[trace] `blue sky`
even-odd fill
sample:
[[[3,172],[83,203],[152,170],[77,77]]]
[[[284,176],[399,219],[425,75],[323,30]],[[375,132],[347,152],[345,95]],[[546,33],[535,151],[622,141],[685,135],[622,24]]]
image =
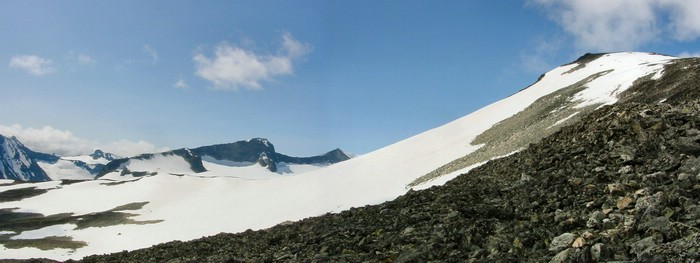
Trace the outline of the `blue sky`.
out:
[[[280,152],[295,155],[316,155],[338,147],[356,154],[367,153],[458,118],[520,90],[550,68],[569,62],[586,52],[644,51],[691,57],[700,53],[700,0],[604,0],[454,1],[29,1],[0,1],[0,92],[4,106],[0,114],[0,135],[15,135],[32,149],[63,154],[86,153],[97,147],[124,155],[237,141],[257,137],[269,138]]]

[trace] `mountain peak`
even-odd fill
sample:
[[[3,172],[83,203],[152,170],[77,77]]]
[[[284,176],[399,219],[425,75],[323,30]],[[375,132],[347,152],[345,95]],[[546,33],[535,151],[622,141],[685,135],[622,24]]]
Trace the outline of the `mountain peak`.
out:
[[[103,158],[109,161],[120,159],[120,157],[110,153],[107,153],[99,149],[96,149],[93,153],[89,155],[93,160],[97,160]]]

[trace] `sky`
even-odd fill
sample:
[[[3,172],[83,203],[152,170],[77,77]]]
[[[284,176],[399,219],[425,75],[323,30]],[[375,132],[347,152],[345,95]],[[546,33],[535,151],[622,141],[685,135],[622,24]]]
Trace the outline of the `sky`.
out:
[[[700,55],[700,0],[537,0],[515,1],[398,1],[378,0],[270,1],[175,1],[26,1],[0,0],[0,59],[0,135],[15,136],[33,150],[62,155],[86,154],[98,148],[124,156],[181,148],[233,142],[258,137],[268,138],[279,152],[297,156],[318,155],[336,148],[355,154],[367,153],[449,122],[510,95],[536,81],[538,76],[557,66],[572,61],[587,52],[643,51],[686,57]]]

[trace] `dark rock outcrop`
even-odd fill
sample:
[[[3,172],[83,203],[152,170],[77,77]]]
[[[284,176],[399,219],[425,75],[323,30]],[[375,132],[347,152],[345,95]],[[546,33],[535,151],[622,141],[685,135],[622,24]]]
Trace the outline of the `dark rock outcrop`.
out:
[[[110,153],[107,153],[99,149],[96,149],[93,153],[89,155],[93,160],[99,160],[97,159],[103,158],[109,161],[112,161],[116,159],[119,159],[120,157]]]
[[[258,161],[263,153],[268,156],[274,156],[275,152],[274,146],[268,140],[260,138],[255,138],[247,141],[238,141],[233,143],[212,145],[210,146],[205,146],[192,149],[195,152],[202,156],[209,156],[219,160],[223,160],[237,162],[249,162],[254,163]]]
[[[336,149],[326,153],[322,155],[310,157],[292,157],[282,154],[278,153],[276,158],[279,162],[283,162],[297,164],[331,164],[341,162],[350,159],[350,157],[340,149]]]

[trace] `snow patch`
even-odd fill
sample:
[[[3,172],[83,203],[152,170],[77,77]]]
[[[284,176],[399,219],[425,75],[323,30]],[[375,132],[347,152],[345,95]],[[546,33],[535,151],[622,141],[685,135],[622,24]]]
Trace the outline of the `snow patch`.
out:
[[[137,159],[130,159],[128,163],[127,167],[130,171],[135,172],[147,171],[147,172],[170,173],[192,173],[191,164],[182,157],[177,155],[171,154],[155,154],[152,158],[143,160]]]
[[[74,224],[63,224],[61,225],[56,225],[50,226],[35,230],[24,231],[17,235],[9,238],[13,240],[32,239],[39,239],[52,236],[67,236],[68,233],[78,227]]]
[[[609,105],[615,103],[619,94],[633,85],[636,80],[644,76],[651,75],[660,77],[661,76],[664,65],[675,58],[661,55],[633,53],[615,53],[605,55],[595,61],[595,66],[588,65],[585,69],[575,72],[578,74],[589,74],[591,70],[597,70],[598,72],[611,71],[603,76],[595,79],[587,84],[587,88],[576,95],[575,99],[582,102],[575,108],[582,108],[587,106],[596,104]]]

